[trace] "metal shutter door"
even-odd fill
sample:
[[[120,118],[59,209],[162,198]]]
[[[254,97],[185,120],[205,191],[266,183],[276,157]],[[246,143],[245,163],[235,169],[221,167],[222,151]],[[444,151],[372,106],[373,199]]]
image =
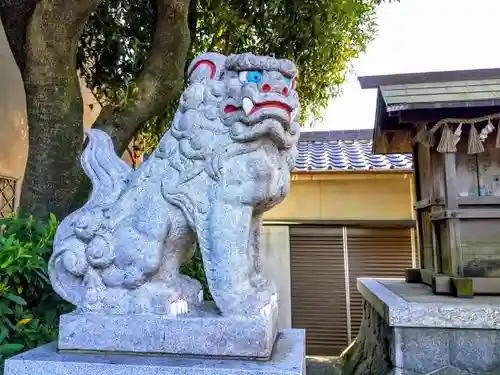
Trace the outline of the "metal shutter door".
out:
[[[357,289],[357,285],[356,279],[360,277],[396,277],[400,278],[404,277],[404,270],[412,267],[412,256],[411,229],[363,228],[347,228],[347,239],[350,293],[350,309],[351,331],[351,340],[356,337],[361,323],[363,311],[363,305],[362,298]]]
[[[338,355],[344,350],[348,343],[345,272],[344,265],[342,229],[323,226],[290,226],[292,325],[293,327],[306,329],[306,351],[308,355]]]

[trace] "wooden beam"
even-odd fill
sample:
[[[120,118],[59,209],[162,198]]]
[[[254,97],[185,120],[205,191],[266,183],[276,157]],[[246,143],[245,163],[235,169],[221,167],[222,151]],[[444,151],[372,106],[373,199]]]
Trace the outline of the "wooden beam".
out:
[[[444,108],[422,109],[413,109],[403,110],[399,112],[399,123],[413,123],[422,121],[425,122],[432,122],[441,120],[445,118],[457,117],[464,118],[472,118],[492,114],[498,112],[498,107],[493,106],[472,107],[467,106],[459,108]]]
[[[478,295],[488,295],[495,296],[500,295],[500,277],[454,277],[436,273],[429,270],[420,269],[420,277],[421,283],[432,287],[433,293],[437,295],[452,295],[461,298],[469,298]],[[405,272],[410,276],[409,282],[418,283],[418,275],[416,275],[418,270],[410,269]]]
[[[461,81],[476,80],[495,79],[500,76],[500,68],[492,68],[490,69],[458,70],[454,71],[423,72],[413,73],[406,73],[386,75],[360,76],[358,80],[363,89],[374,89],[383,86],[406,84],[413,84],[435,82],[444,82]]]
[[[414,208],[416,210],[422,210],[432,206],[441,206],[445,205],[444,198],[440,197],[434,198],[430,197],[432,198],[427,198],[419,201],[415,203]]]
[[[315,180],[319,181],[330,180],[395,180],[408,179],[413,176],[413,171],[405,169],[394,169],[392,170],[369,170],[363,171],[359,170],[351,171],[296,171],[292,172],[292,181],[310,181]]]
[[[500,196],[471,196],[467,197],[458,197],[457,201],[459,207],[466,206],[491,206],[500,205]],[[442,206],[446,203],[443,197],[439,197],[431,198],[433,197],[423,199],[415,203],[414,207],[417,211],[420,210],[425,209],[431,206]]]
[[[323,226],[342,226],[353,227],[376,228],[414,228],[416,224],[416,221],[411,219],[389,220],[292,220],[264,220],[263,225],[282,225],[291,226],[300,225]]]
[[[432,213],[431,216],[431,220],[436,221],[444,220],[463,219],[496,219],[500,218],[500,209],[476,208],[474,209],[468,209],[446,210],[446,209]]]

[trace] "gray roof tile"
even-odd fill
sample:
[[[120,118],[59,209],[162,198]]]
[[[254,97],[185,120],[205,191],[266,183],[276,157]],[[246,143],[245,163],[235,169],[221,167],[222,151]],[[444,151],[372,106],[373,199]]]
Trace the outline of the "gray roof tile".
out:
[[[376,170],[412,170],[413,166],[411,154],[397,154],[377,155],[372,153],[372,142],[373,130],[369,129],[361,130],[327,131],[318,131],[302,132],[297,146],[298,152],[295,171],[323,171]]]

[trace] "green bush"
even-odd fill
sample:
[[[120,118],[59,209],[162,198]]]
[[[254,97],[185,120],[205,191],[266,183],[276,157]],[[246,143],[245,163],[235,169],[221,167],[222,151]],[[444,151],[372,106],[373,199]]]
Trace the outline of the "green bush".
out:
[[[60,313],[71,308],[68,304],[62,301],[51,288],[47,272],[47,262],[52,250],[52,243],[57,223],[56,219],[52,214],[46,222],[35,221],[32,217],[22,218],[14,216],[0,219],[0,371],[4,359],[19,352],[35,347],[55,339],[57,335],[58,317]]]
[[[202,259],[201,252],[198,245],[195,245],[195,248],[193,250],[193,255],[190,260],[183,264],[180,269],[181,273],[186,275],[199,281],[202,285],[204,292],[204,299],[208,301],[212,301],[212,297],[208,285],[206,277]]]
[[[30,217],[24,218],[14,216],[0,219],[0,375],[2,371],[2,364],[4,359],[8,357],[51,341],[57,338],[58,319],[60,314],[71,310],[72,306],[64,301],[53,291],[48,278],[47,264],[52,251],[53,240],[58,223],[55,216],[51,215],[47,221],[38,221]],[[182,266],[181,272],[200,281],[203,286],[206,299],[211,299],[205,275],[200,252],[197,246],[192,258]]]

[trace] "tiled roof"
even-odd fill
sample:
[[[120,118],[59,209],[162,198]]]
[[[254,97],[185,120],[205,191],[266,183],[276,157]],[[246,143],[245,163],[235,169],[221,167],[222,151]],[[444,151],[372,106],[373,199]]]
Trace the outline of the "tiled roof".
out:
[[[373,129],[365,129],[361,130],[331,131],[303,131],[298,142],[298,152],[295,171],[326,171],[330,170],[337,171],[368,170],[411,170],[413,166],[411,154],[397,154],[377,155],[372,153],[372,143]]]

